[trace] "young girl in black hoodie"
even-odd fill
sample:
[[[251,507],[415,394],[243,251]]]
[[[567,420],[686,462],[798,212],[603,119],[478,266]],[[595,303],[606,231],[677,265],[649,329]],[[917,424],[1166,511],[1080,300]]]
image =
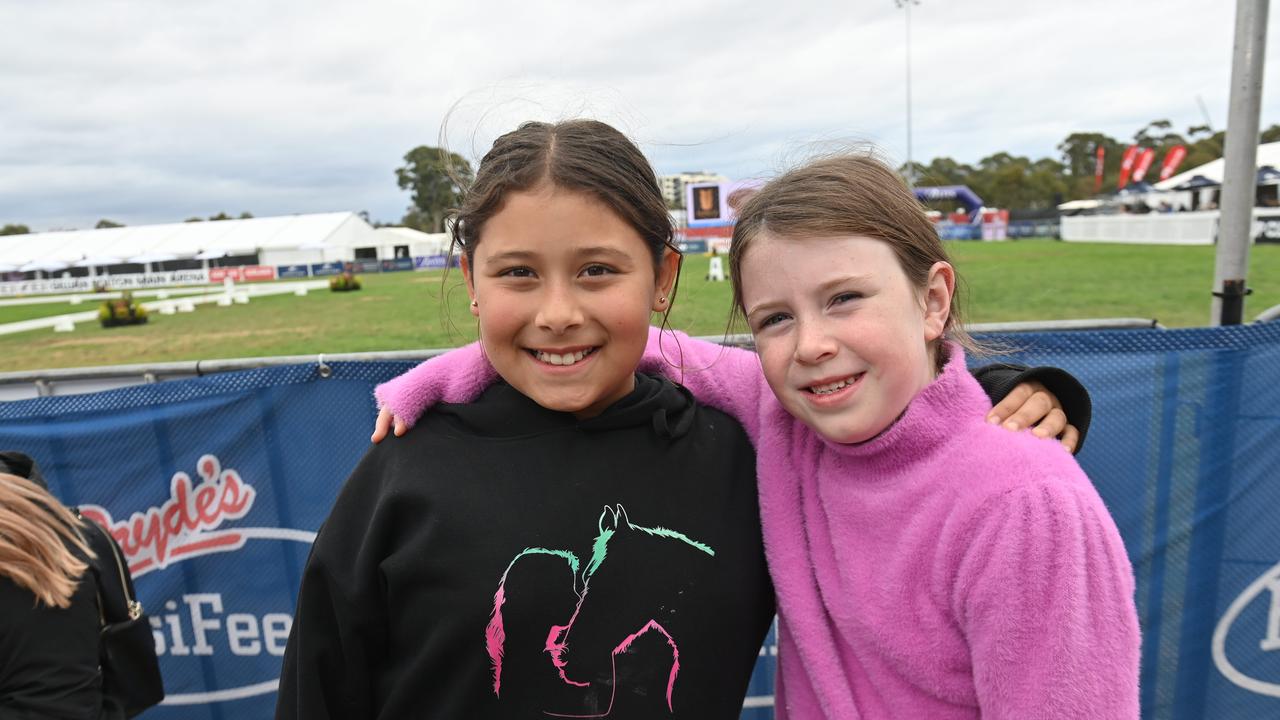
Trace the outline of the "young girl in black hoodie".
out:
[[[316,541],[304,575],[280,684],[277,719],[606,717],[736,719],[775,605],[761,543],[753,450],[736,420],[696,403],[685,389],[659,377],[637,374],[652,314],[669,312],[681,260],[651,165],[625,136],[602,122],[579,120],[555,124],[529,123],[499,138],[481,163],[457,216],[454,235],[485,354],[503,380],[471,404],[435,406],[403,439],[372,448],[346,483]]]

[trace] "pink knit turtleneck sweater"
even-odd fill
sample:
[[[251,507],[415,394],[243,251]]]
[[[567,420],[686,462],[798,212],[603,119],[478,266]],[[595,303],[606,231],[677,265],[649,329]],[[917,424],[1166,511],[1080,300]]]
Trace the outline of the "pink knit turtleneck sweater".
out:
[[[641,370],[662,372],[686,385],[700,401],[736,416],[756,443],[763,533],[778,603],[780,630],[777,712],[779,718],[849,720],[890,718],[1137,719],[1139,640],[1132,570],[1118,531],[1096,491],[1070,455],[1055,442],[1009,432],[983,422],[990,401],[965,369],[963,353],[954,346],[943,373],[914,399],[900,419],[876,439],[854,446],[829,443],[783,410],[765,383],[755,354],[668,334],[660,340],[654,329]],[[435,402],[467,402],[497,377],[474,344],[429,362],[377,388],[380,403],[411,423]],[[689,369],[682,372],[663,361],[664,354]]]

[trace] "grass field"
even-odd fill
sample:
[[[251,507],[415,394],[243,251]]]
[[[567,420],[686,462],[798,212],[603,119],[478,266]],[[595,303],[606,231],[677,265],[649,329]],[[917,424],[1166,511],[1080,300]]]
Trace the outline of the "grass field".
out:
[[[441,272],[363,275],[364,290],[354,293],[313,292],[302,298],[290,294],[254,299],[251,304],[223,308],[201,304],[194,313],[154,316],[148,325],[105,330],[86,322],[70,334],[43,330],[0,336],[0,371],[203,359],[447,347],[474,340],[475,322],[468,312],[459,272],[448,276],[449,315],[441,309]],[[1213,247],[1141,246],[1067,243],[1033,240],[1001,243],[955,242],[947,244],[970,292],[966,306],[968,322],[1149,316],[1170,327],[1207,325],[1214,258]],[[699,255],[686,260],[671,325],[696,335],[715,335],[725,331],[730,299],[729,284],[704,282],[708,259]],[[1280,302],[1280,246],[1254,246],[1250,259],[1250,284],[1255,293],[1247,299],[1245,320]],[[43,305],[0,308],[0,322],[94,309],[95,303],[77,305]]]
[[[84,294],[82,302],[78,305],[65,302],[16,305],[6,305],[0,304],[0,324],[88,311],[96,311],[101,301],[90,294]],[[154,301],[156,297],[149,296],[138,298],[144,302]],[[185,294],[180,297],[173,296],[174,301],[183,297],[191,298],[196,295]],[[212,293],[217,289],[210,285],[208,292]]]

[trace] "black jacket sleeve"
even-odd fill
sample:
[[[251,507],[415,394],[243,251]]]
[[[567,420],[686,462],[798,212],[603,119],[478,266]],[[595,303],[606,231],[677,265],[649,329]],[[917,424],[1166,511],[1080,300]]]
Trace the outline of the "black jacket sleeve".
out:
[[[314,543],[302,577],[295,616],[283,661],[275,717],[279,720],[361,720],[376,717],[375,678],[386,648],[386,607],[379,565],[386,551],[388,533],[385,512],[387,506],[386,481],[377,447],[368,453],[347,480]]]
[[[993,402],[997,403],[1006,396],[1018,385],[1025,382],[1038,381],[1057,397],[1070,424],[1074,425],[1079,431],[1079,438],[1075,453],[1083,448],[1091,420],[1091,401],[1088,391],[1074,376],[1062,369],[1053,367],[1028,368],[1020,365],[996,363],[973,369],[973,374]]]

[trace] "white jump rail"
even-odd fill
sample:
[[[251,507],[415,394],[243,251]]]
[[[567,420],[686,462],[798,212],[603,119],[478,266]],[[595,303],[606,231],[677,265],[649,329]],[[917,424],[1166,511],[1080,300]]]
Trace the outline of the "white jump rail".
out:
[[[74,324],[83,323],[97,323],[99,312],[95,309],[71,313],[0,324],[0,335],[13,334],[48,328],[53,328],[61,322],[68,321]],[[328,288],[327,280],[277,283],[269,285],[236,285],[236,292],[243,292],[251,297],[257,297],[293,293],[302,288],[309,290],[319,290]],[[226,291],[220,288],[212,290],[205,288],[200,290],[200,294],[189,293],[171,297],[171,299],[149,301],[140,304],[149,312],[157,312],[164,304],[185,301],[194,305],[212,303],[227,295]],[[80,298],[95,302],[106,297],[99,296],[81,295]],[[143,292],[135,293],[135,297],[141,296]],[[112,296],[118,297],[120,293],[113,293]]]

